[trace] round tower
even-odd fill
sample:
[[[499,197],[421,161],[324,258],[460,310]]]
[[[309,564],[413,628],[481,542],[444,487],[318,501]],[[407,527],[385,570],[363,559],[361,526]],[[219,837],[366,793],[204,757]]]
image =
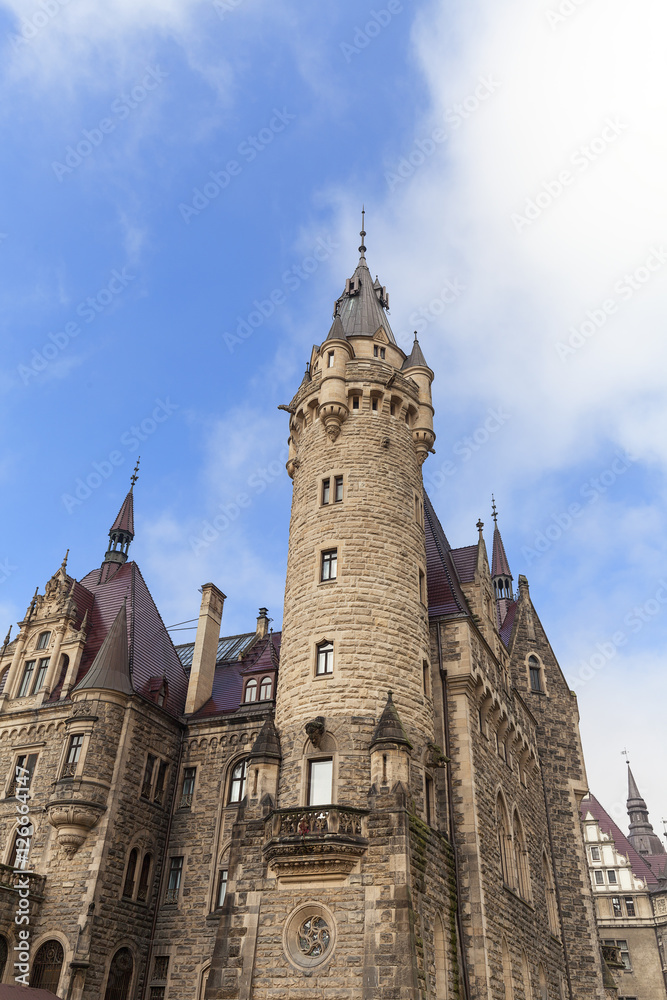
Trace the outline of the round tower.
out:
[[[434,729],[430,687],[426,563],[421,465],[434,443],[430,384],[434,378],[416,341],[409,358],[397,345],[385,311],[389,304],[385,287],[372,278],[366,263],[363,227],[360,263],[335,304],[333,324],[325,341],[313,350],[307,374],[288,408],[290,415],[290,452],[287,468],[294,481],[276,717],[283,755],[279,794],[280,808],[328,802],[365,807],[371,779],[371,746],[374,732],[392,690],[394,708],[407,736],[416,785]]]

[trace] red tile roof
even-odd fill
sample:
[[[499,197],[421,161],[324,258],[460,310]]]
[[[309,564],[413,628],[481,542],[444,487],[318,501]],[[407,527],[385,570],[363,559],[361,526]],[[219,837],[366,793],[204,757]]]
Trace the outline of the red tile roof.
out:
[[[593,795],[589,793],[589,796],[583,799],[580,805],[582,821],[588,812],[594,817],[603,832],[611,836],[618,851],[628,859],[635,876],[645,881],[650,889],[658,887],[658,878],[645,859],[637,853],[621,830],[599,802]],[[660,858],[664,861],[664,856],[656,856],[656,860]]]
[[[492,576],[496,576],[501,575],[511,577],[511,572],[500,532],[496,524],[494,529],[493,544],[492,569]]]
[[[183,713],[187,691],[188,678],[146,584],[136,563],[127,561],[110,579],[99,580],[106,575],[98,569],[91,571],[79,584],[92,594],[94,600],[89,615],[88,636],[76,682],[80,682],[92,664],[125,598],[127,597],[127,624],[130,665],[134,690],[149,697],[151,678],[165,675],[168,683],[168,696],[163,707],[172,715],[178,716]]]
[[[117,530],[122,530],[134,535],[133,489],[131,488],[126,496],[115,520],[109,532]]]
[[[505,646],[508,647],[510,639],[518,605],[518,600],[508,603],[507,612],[500,629],[500,637]]]
[[[425,508],[425,534],[427,562],[427,583],[429,615],[434,616],[452,616],[465,615],[469,613],[466,600],[460,585],[460,580],[452,557],[453,553],[428,496],[424,492]]]
[[[462,583],[468,583],[473,581],[477,565],[478,549],[478,545],[472,545],[452,550],[452,558],[456,567],[459,577]]]

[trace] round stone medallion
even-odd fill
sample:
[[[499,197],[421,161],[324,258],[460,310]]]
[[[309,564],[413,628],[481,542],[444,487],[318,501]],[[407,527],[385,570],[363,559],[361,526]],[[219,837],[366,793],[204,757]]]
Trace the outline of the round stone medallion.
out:
[[[309,902],[300,905],[291,913],[286,922],[283,937],[283,946],[288,960],[299,969],[308,970],[318,967],[330,959],[335,948],[336,926],[333,915],[328,908],[317,902]]]

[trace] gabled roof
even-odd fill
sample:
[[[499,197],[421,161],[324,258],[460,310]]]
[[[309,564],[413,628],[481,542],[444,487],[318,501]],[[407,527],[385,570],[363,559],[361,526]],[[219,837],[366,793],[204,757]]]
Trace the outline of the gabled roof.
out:
[[[433,616],[448,616],[469,615],[467,603],[460,584],[460,580],[452,556],[452,550],[433,508],[428,495],[424,492],[426,554],[427,558],[427,586],[429,614]]]
[[[364,256],[362,255],[353,276],[359,283],[359,291],[353,294],[344,291],[336,302],[334,324],[328,337],[331,337],[334,328],[338,329],[335,319],[339,318],[345,336],[373,336],[379,328],[383,328],[391,345],[396,343],[386,313],[380,301]]]
[[[658,884],[658,878],[645,859],[636,851],[627,838],[591,792],[589,796],[583,799],[580,806],[582,819],[584,821],[588,812],[598,823],[602,832],[608,834],[612,839],[617,850],[629,860],[634,875],[647,883],[649,889],[656,888]]]
[[[256,642],[242,659],[218,661],[214,675],[212,697],[191,717],[197,719],[235,711],[241,707],[245,709],[249,707],[241,703],[243,691],[244,677],[255,668],[265,670],[278,661],[281,640],[282,636],[281,632],[273,632]],[[261,708],[261,703],[253,703],[249,706],[253,709]]]
[[[127,632],[126,602],[124,601],[90,668],[74,690],[98,689],[116,691],[130,695],[133,694],[133,685],[130,677]]]

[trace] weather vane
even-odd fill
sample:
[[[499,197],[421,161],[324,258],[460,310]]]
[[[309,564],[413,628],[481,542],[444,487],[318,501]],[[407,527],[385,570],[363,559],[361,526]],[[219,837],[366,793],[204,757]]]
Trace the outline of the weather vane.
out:
[[[497,510],[494,496],[492,493],[492,514],[494,521],[494,522],[497,526]]]

